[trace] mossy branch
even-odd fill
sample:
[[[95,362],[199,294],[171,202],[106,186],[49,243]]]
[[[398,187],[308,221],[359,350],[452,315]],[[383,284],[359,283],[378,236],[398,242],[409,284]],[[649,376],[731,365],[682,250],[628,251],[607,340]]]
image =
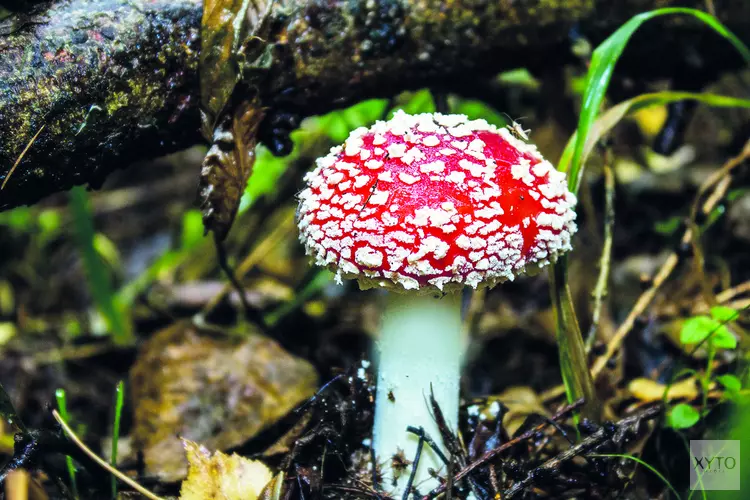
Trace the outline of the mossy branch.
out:
[[[198,0],[70,0],[35,5],[43,12],[18,14],[0,21],[0,179],[0,210],[34,202],[47,195],[80,184],[99,185],[111,170],[199,143],[200,139],[198,63],[201,4]],[[266,144],[283,143],[276,132],[298,121],[283,118],[315,114],[362,99],[426,85],[470,94],[477,77],[520,66],[538,70],[556,68],[571,58],[571,33],[577,33],[597,41],[633,14],[665,2],[593,0],[574,2],[540,0],[492,1],[458,0],[447,4],[441,0],[410,2],[398,0],[354,1],[290,0],[276,2],[271,10],[272,39],[258,41],[268,48],[257,58],[240,64],[245,78],[256,86],[267,115],[259,133]],[[645,66],[634,48],[621,64],[634,70],[662,74],[681,61],[673,53],[698,31],[683,20],[659,29],[658,41],[670,58],[652,57],[658,48],[653,39],[644,40],[643,47],[659,65]],[[750,2],[718,1],[713,2],[718,16],[738,33],[749,33]],[[710,41],[699,36],[696,51],[713,51],[704,68],[738,63],[730,51],[716,52]],[[32,143],[6,183],[6,177],[28,144]],[[703,0],[678,3],[703,8]]]

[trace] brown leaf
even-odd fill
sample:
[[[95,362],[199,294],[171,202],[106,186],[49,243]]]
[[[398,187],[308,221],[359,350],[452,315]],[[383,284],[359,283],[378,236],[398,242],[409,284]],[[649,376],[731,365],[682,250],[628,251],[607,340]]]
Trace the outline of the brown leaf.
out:
[[[250,460],[234,454],[229,456],[218,451],[213,454],[206,448],[188,440],[183,440],[189,466],[187,479],[181,485],[180,500],[257,500],[261,492],[273,477],[271,472],[266,465],[259,461]]]
[[[235,99],[243,99],[239,96],[232,99],[229,110],[222,115],[213,132],[212,145],[207,153],[202,165],[199,187],[199,195],[204,224],[207,232],[212,231],[219,240],[223,240],[229,231],[239,206],[240,201],[255,161],[255,148],[258,142],[258,129],[265,115],[257,97],[234,103]],[[241,93],[241,88],[236,88],[235,94]]]
[[[239,49],[239,41],[246,39],[249,32],[259,26],[262,12],[266,9],[266,0],[204,0],[201,30],[201,49],[199,67],[203,115],[203,129],[205,138],[211,141],[216,119],[229,100],[238,78],[239,68],[235,58]]]
[[[143,346],[130,375],[134,408],[133,448],[143,451],[147,472],[169,482],[182,479],[187,471],[187,464],[179,436],[200,442],[211,449],[222,450],[240,445],[280,418],[301,402],[314,394],[317,386],[317,374],[309,363],[286,352],[275,341],[253,332],[243,336],[224,337],[214,332],[201,331],[189,322],[181,322],[159,332]]]
[[[263,457],[271,457],[281,455],[285,455],[292,451],[296,442],[303,434],[311,420],[313,415],[312,412],[308,411],[302,415],[298,422],[275,442],[263,452]]]
[[[258,128],[264,117],[264,113],[256,96],[256,91],[248,86],[236,86],[240,78],[240,66],[249,64],[238,59],[255,58],[264,52],[267,45],[264,41],[270,26],[262,21],[269,19],[273,2],[265,0],[205,0],[201,31],[202,43],[200,58],[200,81],[202,100],[202,133],[212,144],[204,160],[201,171],[199,195],[206,231],[213,231],[218,240],[223,240],[231,227],[255,160]],[[249,47],[240,47],[240,41],[253,40]]]
[[[511,434],[515,433],[529,415],[535,414],[549,416],[548,412],[545,408],[539,396],[534,390],[527,386],[514,386],[508,388],[499,395],[496,400],[503,403],[507,407],[507,411],[503,418],[504,428]],[[491,400],[487,400],[491,407]]]

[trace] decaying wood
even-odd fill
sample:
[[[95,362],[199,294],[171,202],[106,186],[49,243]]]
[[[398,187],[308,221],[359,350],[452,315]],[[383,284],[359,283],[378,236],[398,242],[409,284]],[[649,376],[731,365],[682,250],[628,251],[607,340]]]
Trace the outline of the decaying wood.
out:
[[[49,194],[82,183],[99,184],[111,170],[200,142],[197,75],[201,6],[198,0],[68,0],[53,3],[40,13],[26,13],[0,22],[0,183],[41,126],[45,127],[25,154],[0,194],[0,210],[31,203]],[[322,112],[366,97],[389,95],[403,89],[426,85],[453,88],[467,87],[480,76],[511,67],[554,68],[570,57],[570,33],[577,32],[597,41],[634,13],[671,3],[705,9],[704,1],[595,0],[563,2],[550,0],[289,0],[275,2],[270,10],[271,37],[264,41],[263,61],[248,61],[240,69],[255,90],[267,115],[259,133],[275,150],[283,150],[284,139],[276,133],[285,116],[301,116]],[[658,40],[668,52],[687,43],[696,45],[697,51],[719,47],[705,62],[710,66],[720,60],[735,60],[731,48],[717,36],[682,20],[660,25]],[[717,15],[746,38],[750,21],[750,3],[736,0],[712,1]],[[680,58],[654,60],[651,69],[658,70]],[[655,44],[646,41],[650,58],[654,58]],[[698,33],[695,37],[679,38],[685,32]]]
[[[84,0],[72,2],[63,1],[38,14],[26,14],[6,20],[0,28],[0,169],[4,178],[29,141],[41,127],[46,126],[28,150],[0,194],[0,209],[33,202],[50,193],[86,183],[99,184],[111,170],[140,159],[183,148],[200,140],[198,129],[197,65],[199,48],[200,2],[196,0]]]

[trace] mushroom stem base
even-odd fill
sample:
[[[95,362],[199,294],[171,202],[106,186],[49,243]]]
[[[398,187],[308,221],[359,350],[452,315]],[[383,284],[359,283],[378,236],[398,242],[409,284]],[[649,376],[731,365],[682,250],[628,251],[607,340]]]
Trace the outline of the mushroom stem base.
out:
[[[420,427],[440,446],[447,457],[440,432],[433,418],[429,403],[430,387],[451,430],[456,431],[458,420],[460,369],[464,350],[461,319],[461,294],[455,293],[439,298],[422,295],[387,294],[378,347],[379,359],[373,446],[383,474],[383,489],[388,491],[394,488],[398,499],[402,496],[410,474],[418,443],[418,437],[406,431],[407,426]],[[431,468],[444,475],[447,468],[429,446],[424,445],[413,486],[425,493],[439,484],[427,471]],[[405,468],[392,468],[394,455],[405,458],[408,464]]]

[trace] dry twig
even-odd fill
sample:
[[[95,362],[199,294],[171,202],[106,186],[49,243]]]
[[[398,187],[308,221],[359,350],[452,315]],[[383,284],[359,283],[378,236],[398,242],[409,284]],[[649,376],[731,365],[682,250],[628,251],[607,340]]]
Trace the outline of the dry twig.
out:
[[[633,308],[607,345],[605,353],[596,360],[592,369],[592,375],[595,379],[606,366],[607,362],[621,346],[626,336],[632,329],[636,319],[649,307],[662,285],[666,282],[679,263],[679,257],[677,252],[672,252],[654,276],[651,286],[640,296]],[[750,158],[750,141],[748,141],[739,155],[729,160],[724,166],[709,177],[701,186],[697,194],[691,217],[694,221],[699,209],[704,215],[709,215],[722,198],[728,188],[728,184],[721,181],[732,171]],[[687,228],[681,240],[681,244],[691,244],[694,237],[694,230]],[[699,208],[699,200],[713,188],[713,190]]]

